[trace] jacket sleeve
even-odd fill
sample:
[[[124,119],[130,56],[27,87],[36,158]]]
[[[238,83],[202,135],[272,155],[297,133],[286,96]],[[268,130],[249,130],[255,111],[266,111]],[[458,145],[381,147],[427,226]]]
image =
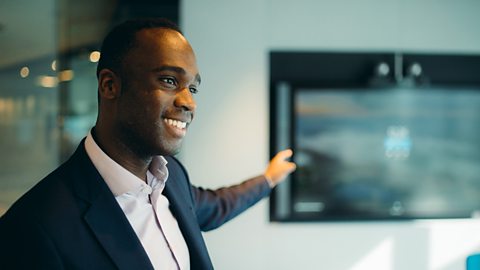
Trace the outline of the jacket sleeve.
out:
[[[199,224],[202,231],[208,231],[216,228],[238,215],[265,197],[269,195],[271,190],[264,176],[257,176],[234,186],[220,188],[215,190],[192,186],[191,189],[193,196],[197,218]]]
[[[220,226],[249,208],[262,199],[270,194],[271,189],[266,179],[263,175],[246,180],[239,184],[227,187],[223,187],[218,189],[206,189],[201,187],[197,187],[191,184],[186,170],[182,164],[174,157],[168,156],[168,162],[169,170],[178,171],[177,177],[184,179],[178,183],[185,188],[187,193],[189,194],[189,198],[185,198],[189,203],[195,213],[198,225],[202,231],[207,231],[212,230]]]

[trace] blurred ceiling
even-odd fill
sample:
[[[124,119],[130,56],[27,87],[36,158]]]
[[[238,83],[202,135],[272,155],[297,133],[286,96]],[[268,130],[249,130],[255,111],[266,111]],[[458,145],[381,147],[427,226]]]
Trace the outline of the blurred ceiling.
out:
[[[80,1],[68,0],[44,0],[40,1],[24,0],[1,0],[0,5],[0,50],[3,54],[0,58],[0,69],[4,69],[41,58],[54,56],[60,54],[67,54],[85,47],[98,47],[107,31],[112,25],[129,18],[161,16],[169,18],[178,23],[178,0],[84,0]]]
[[[16,0],[3,0],[0,4],[0,50],[3,54],[0,58],[0,68],[31,59],[44,55],[52,53],[55,48],[55,40],[51,38],[55,24],[54,10],[55,10],[54,0],[36,1]],[[39,14],[46,15],[48,16],[39,16]]]

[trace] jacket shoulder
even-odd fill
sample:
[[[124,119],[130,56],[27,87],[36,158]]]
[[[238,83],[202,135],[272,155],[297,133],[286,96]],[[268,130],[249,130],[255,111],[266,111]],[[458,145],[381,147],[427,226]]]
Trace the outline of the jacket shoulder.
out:
[[[51,214],[54,214],[56,209],[62,208],[73,200],[75,195],[72,191],[72,186],[76,180],[82,178],[82,174],[85,170],[82,164],[88,156],[84,153],[79,153],[78,149],[69,159],[38,182],[18,199],[13,204],[2,217],[2,219],[18,218],[25,215],[30,217],[39,216],[47,217]],[[79,148],[83,147],[82,143]],[[81,154],[85,155],[83,158]]]

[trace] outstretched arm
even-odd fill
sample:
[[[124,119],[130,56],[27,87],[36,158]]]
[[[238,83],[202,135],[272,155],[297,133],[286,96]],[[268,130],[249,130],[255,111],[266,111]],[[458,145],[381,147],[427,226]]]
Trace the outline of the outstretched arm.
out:
[[[264,174],[245,181],[239,184],[214,190],[201,188],[192,186],[191,190],[194,198],[196,209],[197,219],[202,230],[206,231],[214,229],[236,216],[255,204],[260,200],[270,194],[270,189],[285,179],[297,166],[293,163],[286,160],[292,156],[292,150],[286,150],[278,153],[270,162]]]

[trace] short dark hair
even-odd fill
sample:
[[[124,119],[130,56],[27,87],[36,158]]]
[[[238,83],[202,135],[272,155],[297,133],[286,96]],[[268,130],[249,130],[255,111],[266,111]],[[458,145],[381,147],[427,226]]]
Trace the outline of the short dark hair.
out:
[[[164,18],[142,18],[140,19],[134,19],[126,21],[116,26],[108,33],[103,42],[100,50],[101,54],[97,67],[97,79],[101,70],[107,68],[115,72],[120,72],[122,60],[127,53],[135,46],[136,33],[144,29],[159,28],[166,28],[182,33],[178,26],[173,22]]]

